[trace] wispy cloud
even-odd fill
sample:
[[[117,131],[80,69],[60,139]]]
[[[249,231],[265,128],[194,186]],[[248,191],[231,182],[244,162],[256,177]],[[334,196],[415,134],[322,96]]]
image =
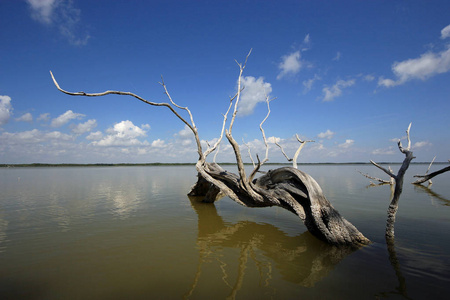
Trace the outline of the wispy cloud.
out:
[[[281,60],[282,60],[279,65],[280,72],[277,77],[278,81],[279,80],[286,76],[292,76],[298,73],[300,70],[302,66],[301,58],[301,54],[299,50],[289,54],[282,57]]]
[[[305,51],[310,49],[311,47],[311,41],[310,34],[307,34],[304,39],[303,42],[302,47],[302,51]]]
[[[40,143],[52,141],[64,141],[73,140],[73,136],[57,131],[45,132],[37,129],[26,131],[13,133],[5,132],[0,136],[0,140],[4,140],[6,144],[21,144]]]
[[[81,19],[81,10],[74,7],[72,0],[26,0],[31,10],[31,17],[37,21],[51,27],[55,27],[59,30],[60,34],[66,38],[71,44],[79,46],[86,45],[90,37],[88,32],[82,32],[80,21]]]
[[[240,101],[238,107],[238,112],[240,116],[244,116],[253,113],[255,107],[258,103],[266,101],[266,97],[270,97],[270,93],[272,92],[272,88],[270,83],[264,81],[263,77],[256,78],[251,76],[241,77],[241,84],[245,87],[242,92]]]
[[[431,146],[432,144],[428,141],[420,141],[415,143],[414,143],[412,147],[414,149],[422,148],[427,146]]]
[[[6,95],[0,95],[0,125],[3,125],[7,123],[9,119],[12,112],[11,97],[10,97]]]
[[[392,87],[400,85],[415,79],[425,80],[438,74],[446,73],[450,71],[450,45],[447,45],[447,49],[440,52],[427,52],[416,58],[409,59],[399,62],[395,62],[392,66],[392,71],[395,75],[395,79],[380,77],[378,83],[379,86]],[[441,38],[444,39],[450,37],[450,25],[441,30]]]
[[[352,146],[353,146],[354,142],[355,141],[351,139],[347,139],[344,143],[339,144],[338,147],[341,148],[346,149]]]
[[[53,16],[53,12],[55,8],[58,4],[56,0],[27,0],[28,3],[31,9],[31,14],[34,19],[40,22],[48,24],[52,23]]]
[[[332,130],[327,129],[325,132],[322,132],[318,134],[318,138],[323,139],[331,139],[335,134],[335,132],[330,131]]]
[[[335,56],[332,60],[335,61],[339,61],[342,55],[341,52],[338,51]]]
[[[366,81],[370,82],[374,80],[375,80],[375,76],[374,76],[370,74],[363,76],[363,80]]]
[[[64,125],[73,119],[80,119],[86,115],[84,115],[79,113],[75,113],[71,110],[68,110],[63,114],[52,120],[51,125],[53,127],[59,127]]]
[[[375,149],[370,153],[373,155],[393,155],[398,153],[398,151],[395,151],[394,147],[391,146],[387,148],[379,148]]]
[[[339,80],[332,86],[331,87],[327,86],[323,88],[323,95],[324,93],[323,100],[324,102],[332,101],[337,97],[341,96],[342,92],[342,89],[349,87],[355,84],[355,80],[353,79],[349,79],[351,80]]]
[[[450,25],[447,25],[446,27],[441,30],[441,39],[445,39],[450,37]]]
[[[48,121],[50,118],[50,114],[48,113],[43,113],[42,115],[41,113],[37,119],[37,121]]]
[[[97,121],[95,119],[91,119],[87,121],[86,122],[77,124],[72,127],[72,132],[79,135],[82,134],[92,131],[97,125]]]
[[[16,121],[31,122],[33,121],[33,118],[31,113],[26,113],[21,116],[15,119]]]
[[[314,77],[304,81],[302,83],[304,87],[303,93],[305,93],[305,94],[311,90],[313,85],[316,81],[322,79],[316,74],[315,73]]]

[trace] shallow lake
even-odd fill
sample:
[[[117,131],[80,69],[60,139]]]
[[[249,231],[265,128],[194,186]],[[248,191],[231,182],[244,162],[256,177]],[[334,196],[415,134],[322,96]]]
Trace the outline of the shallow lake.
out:
[[[280,208],[244,208],[226,197],[213,204],[204,204],[185,196],[197,178],[194,166],[22,168],[0,168],[0,299],[298,299],[447,299],[450,288],[450,172],[435,177],[430,188],[414,186],[412,175],[425,173],[428,165],[412,165],[408,171],[397,215],[395,246],[388,249],[383,235],[390,196],[389,185],[368,187],[370,181],[356,171],[386,178],[375,167],[368,165],[306,165],[299,168],[314,177],[336,209],[372,241],[371,245],[355,251],[331,247],[311,236],[297,216]],[[432,171],[443,166],[435,165]]]

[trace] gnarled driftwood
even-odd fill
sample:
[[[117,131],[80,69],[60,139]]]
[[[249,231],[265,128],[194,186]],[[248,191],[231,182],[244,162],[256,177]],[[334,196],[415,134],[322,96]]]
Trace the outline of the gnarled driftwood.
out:
[[[198,132],[191,113],[187,107],[182,107],[174,103],[163,80],[161,83],[170,103],[162,103],[148,101],[137,95],[129,92],[113,91],[108,91],[100,93],[70,92],[62,90],[51,73],[52,78],[55,85],[60,91],[69,95],[94,97],[115,94],[132,96],[145,103],[154,106],[163,106],[169,109],[191,130],[194,135],[199,156],[196,166],[198,173],[198,181],[191,191],[190,195],[204,196],[206,202],[213,202],[221,195],[225,195],[241,205],[253,207],[279,206],[289,210],[300,217],[309,231],[322,240],[334,245],[342,245],[359,246],[371,242],[363,235],[349,222],[342,217],[326,198],[317,182],[309,175],[297,169],[288,167],[273,170],[258,178],[254,179],[260,168],[267,160],[268,146],[264,131],[262,127],[270,112],[269,104],[270,100],[267,95],[268,114],[260,125],[266,148],[266,156],[262,161],[258,160],[249,176],[246,173],[239,146],[232,134],[232,130],[237,113],[242,90],[242,76],[250,53],[246,57],[244,64],[239,64],[239,74],[236,94],[231,98],[227,112],[223,116],[223,123],[220,136],[213,146],[208,145],[207,149],[203,151]],[[207,156],[218,148],[224,134],[234,151],[238,174],[225,171],[218,164],[206,162]],[[226,130],[227,118],[234,103],[234,108],[228,128]],[[182,117],[178,110],[188,114],[190,121]],[[301,146],[297,152],[303,147],[304,142],[300,140]]]

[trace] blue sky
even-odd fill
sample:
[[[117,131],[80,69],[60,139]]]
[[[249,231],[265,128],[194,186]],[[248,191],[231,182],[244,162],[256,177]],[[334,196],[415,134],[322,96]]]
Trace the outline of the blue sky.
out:
[[[133,92],[153,102],[167,102],[159,83],[161,74],[175,102],[191,109],[202,141],[214,142],[218,138],[229,99],[236,91],[239,69],[235,61],[243,62],[248,52],[252,49],[242,80],[245,86],[233,132],[235,139],[241,143],[244,157],[249,162],[246,144],[254,155],[264,156],[265,150],[259,126],[267,112],[264,93],[276,98],[271,104],[271,113],[264,126],[269,142],[269,162],[286,162],[274,141],[278,141],[290,157],[299,145],[294,135],[316,142],[305,145],[298,162],[338,162],[403,161],[395,141],[405,137],[405,130],[412,121],[411,138],[416,161],[447,161],[450,157],[450,138],[448,118],[450,94],[450,1],[164,1],[0,0],[0,163],[45,163],[196,162],[197,154],[192,135],[177,118],[164,108],[149,106],[130,97],[110,96],[97,98],[73,97],[60,93],[52,83],[49,70],[53,72],[61,87],[70,91],[101,92],[109,89]],[[234,161],[231,150],[224,140],[216,161]]]

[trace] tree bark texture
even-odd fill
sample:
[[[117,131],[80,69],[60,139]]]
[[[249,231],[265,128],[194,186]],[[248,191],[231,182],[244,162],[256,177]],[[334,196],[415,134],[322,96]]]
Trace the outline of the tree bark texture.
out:
[[[207,162],[203,171],[207,173],[215,181],[224,184],[227,188],[223,193],[232,199],[239,198],[237,202],[247,207],[261,207],[278,206],[286,209],[294,213],[300,218],[311,233],[320,239],[330,244],[337,245],[346,245],[361,246],[371,242],[339,213],[326,198],[317,182],[309,175],[297,169],[290,167],[284,167],[269,171],[265,174],[249,183],[252,192],[248,193],[238,175],[226,171],[216,164]],[[198,180],[188,195],[205,196],[206,203],[211,201],[211,197],[206,197],[212,190],[219,189],[213,184],[208,185],[204,183],[205,179],[202,175],[199,171]],[[256,193],[259,197],[254,197],[252,193]]]

